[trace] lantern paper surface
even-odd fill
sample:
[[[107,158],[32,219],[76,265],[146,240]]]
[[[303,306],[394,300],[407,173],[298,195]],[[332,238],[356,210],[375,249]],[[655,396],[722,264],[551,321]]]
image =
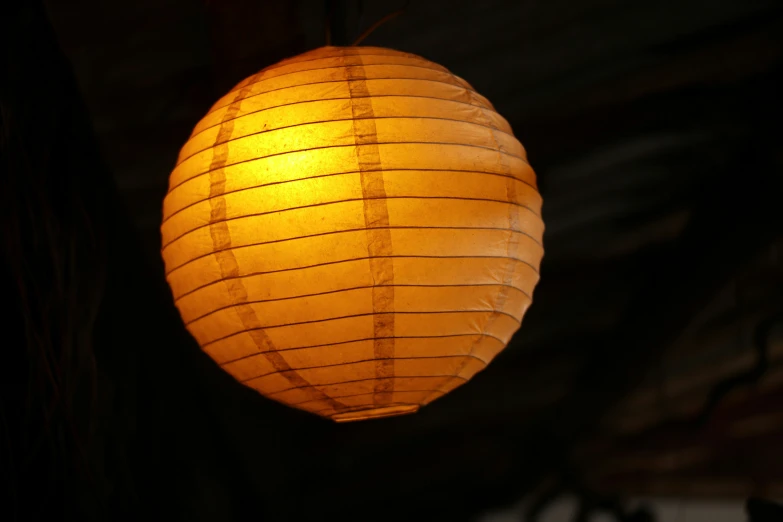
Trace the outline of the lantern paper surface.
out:
[[[465,383],[506,346],[530,304],[542,255],[541,199],[523,147],[489,101],[444,68],[415,55],[374,47],[325,47],[280,62],[241,82],[211,108],[183,147],[173,171],[163,209],[162,250],[168,281],[186,327],[210,356],[240,382],[279,402],[339,421],[345,421],[409,413]]]

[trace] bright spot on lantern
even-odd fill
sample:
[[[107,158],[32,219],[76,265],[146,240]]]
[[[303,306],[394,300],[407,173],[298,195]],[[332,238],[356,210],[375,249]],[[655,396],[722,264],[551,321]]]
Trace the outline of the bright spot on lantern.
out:
[[[243,81],[217,102],[198,124],[181,151],[165,197],[161,230],[167,278],[185,325],[206,352],[236,379],[274,400],[341,422],[409,413],[456,388],[482,369],[510,340],[530,303],[542,255],[541,199],[523,147],[489,101],[443,67],[415,55],[374,47],[324,47],[280,62]]]

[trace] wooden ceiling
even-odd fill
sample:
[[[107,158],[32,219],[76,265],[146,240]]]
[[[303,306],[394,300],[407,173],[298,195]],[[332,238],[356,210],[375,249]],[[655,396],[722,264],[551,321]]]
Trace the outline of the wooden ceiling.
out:
[[[774,0],[671,1],[567,0],[412,1],[404,14],[375,31],[364,43],[414,52],[445,66],[474,85],[510,121],[539,176],[547,228],[542,280],[524,325],[503,354],[469,384],[411,417],[336,427],[283,410],[228,379],[206,360],[188,376],[173,372],[168,386],[170,419],[155,416],[185,483],[171,494],[192,509],[193,520],[217,516],[226,504],[243,514],[256,498],[272,520],[308,520],[316,514],[343,520],[420,519],[463,520],[532,492],[545,479],[573,467],[592,486],[615,494],[714,494],[783,496],[783,454],[771,441],[783,437],[783,342],[779,325],[764,339],[765,366],[720,401],[712,418],[692,425],[717,382],[756,367],[759,353],[753,338],[759,324],[780,311],[783,284],[781,226],[781,59],[783,52],[783,4]],[[71,63],[103,152],[149,260],[162,275],[158,253],[161,203],[178,149],[212,102],[238,81],[275,61],[324,44],[324,2],[145,0],[124,3],[76,0],[46,4],[61,45]],[[346,26],[352,34],[400,6],[395,2],[344,3]]]

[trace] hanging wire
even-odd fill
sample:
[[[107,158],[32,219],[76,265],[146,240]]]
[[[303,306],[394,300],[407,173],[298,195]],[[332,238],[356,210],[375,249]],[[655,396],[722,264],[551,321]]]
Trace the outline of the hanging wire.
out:
[[[331,24],[332,14],[332,10],[330,2],[327,2],[326,5],[325,28],[325,46],[332,46]]]
[[[364,2],[363,0],[359,0],[358,3],[358,14],[355,33],[356,31],[357,35],[360,31],[362,26],[364,15]]]
[[[372,25],[359,36],[352,44],[352,46],[357,46],[373,32],[379,27],[390,20],[402,14],[406,11],[410,4],[410,0],[407,0],[402,8],[386,15]]]

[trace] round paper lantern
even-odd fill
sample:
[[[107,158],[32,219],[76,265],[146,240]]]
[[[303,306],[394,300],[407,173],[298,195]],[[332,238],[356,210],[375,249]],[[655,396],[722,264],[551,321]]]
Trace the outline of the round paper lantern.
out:
[[[489,101],[443,67],[411,54],[374,47],[323,47],[273,65],[240,83],[211,108],[183,147],[171,176],[163,211],[162,249],[167,279],[186,327],[208,354],[240,382],[275,400],[340,422],[409,413],[456,388],[486,366],[519,327],[536,284],[542,254],[541,198],[523,147]]]

